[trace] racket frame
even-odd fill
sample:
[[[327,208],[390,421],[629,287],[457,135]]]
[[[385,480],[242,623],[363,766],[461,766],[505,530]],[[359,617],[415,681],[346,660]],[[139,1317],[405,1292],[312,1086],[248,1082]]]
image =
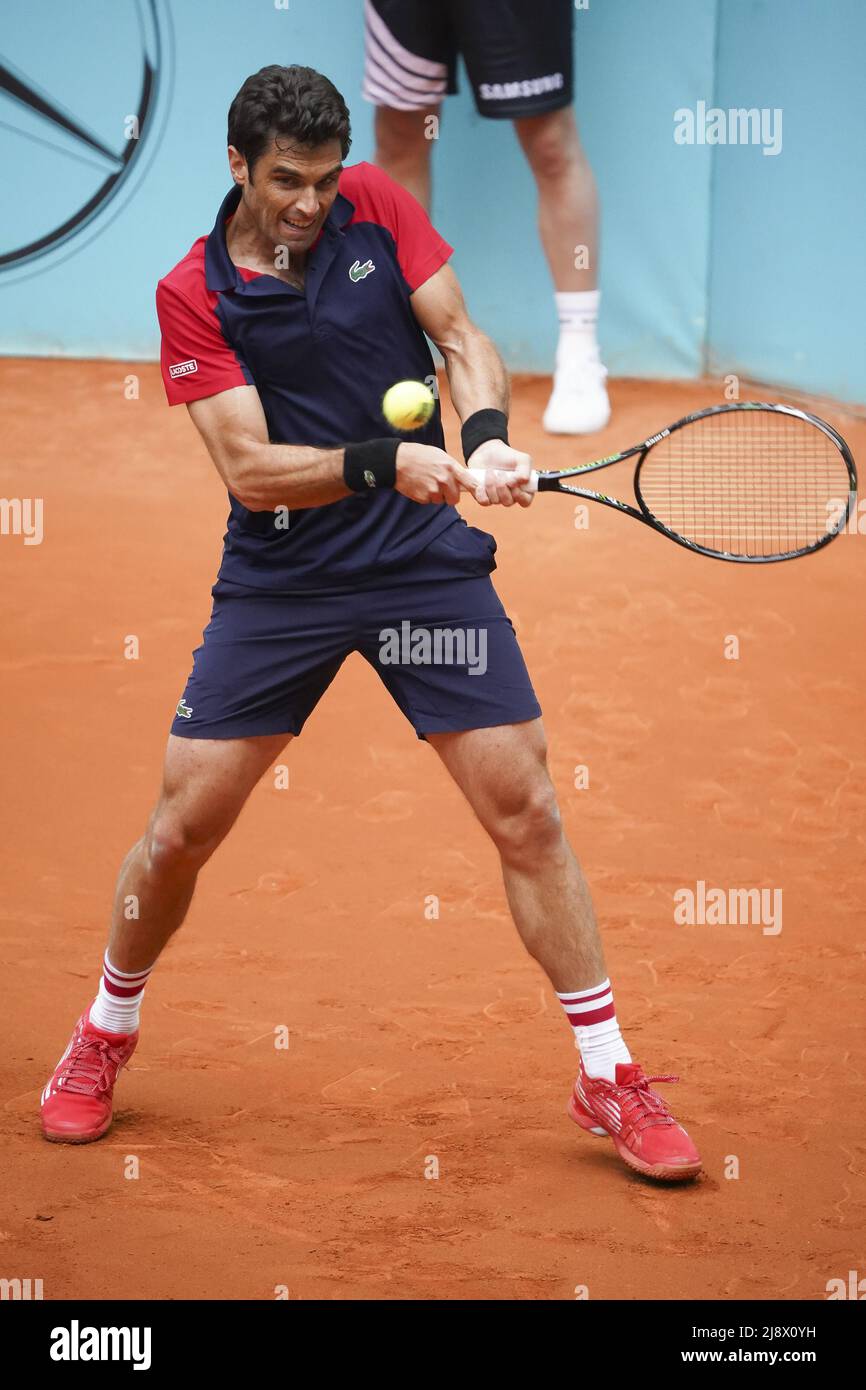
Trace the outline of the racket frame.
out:
[[[798,408],[782,404],[763,402],[737,402],[708,407],[686,416],[634,446],[610,456],[568,469],[556,471],[537,471],[537,488],[538,492],[557,492],[601,503],[629,515],[689,550],[713,558],[738,563],[773,563],[814,553],[835,538],[849,521],[857,496],[857,477],[856,466],[847,443],[828,422]],[[709,548],[678,534],[656,518],[645,501],[640,489],[640,472],[651,448],[680,429],[708,417],[742,411],[761,411],[786,415],[800,419],[821,430],[836,446],[848,471],[849,486],[844,510],[833,527],[809,546],[768,556],[752,556]],[[563,482],[613,465],[639,454],[633,478],[636,507],[615,497]]]

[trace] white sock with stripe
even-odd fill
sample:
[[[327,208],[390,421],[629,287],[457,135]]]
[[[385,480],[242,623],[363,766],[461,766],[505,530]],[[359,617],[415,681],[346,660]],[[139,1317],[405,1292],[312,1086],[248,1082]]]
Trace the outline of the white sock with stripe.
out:
[[[590,988],[557,995],[574,1030],[576,1045],[579,1049],[587,1075],[616,1081],[616,1063],[630,1063],[631,1057],[620,1030],[616,1017],[610,980],[606,979]]]
[[[103,973],[96,999],[90,1010],[90,1023],[100,1031],[117,1034],[131,1034],[139,1028],[140,1008],[145,986],[153,968],[131,973],[119,971],[112,965],[106,952],[104,959]]]
[[[559,340],[556,360],[557,370],[565,372],[588,361],[598,361],[597,322],[600,303],[600,291],[596,289],[587,291],[556,292],[554,297],[559,321]]]

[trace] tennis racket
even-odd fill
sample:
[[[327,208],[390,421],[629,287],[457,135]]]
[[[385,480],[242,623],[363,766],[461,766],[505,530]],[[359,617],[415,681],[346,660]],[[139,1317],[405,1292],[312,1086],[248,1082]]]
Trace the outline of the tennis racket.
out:
[[[601,503],[631,516],[688,549],[713,558],[742,563],[765,563],[792,559],[816,552],[843,530],[856,500],[857,476],[854,460],[844,439],[828,423],[799,409],[779,404],[748,402],[714,406],[687,416],[632,447],[610,456],[560,471],[532,472],[530,490],[559,493]],[[637,505],[572,484],[573,480],[637,455],[633,486]],[[471,469],[477,481],[483,481],[485,470]]]

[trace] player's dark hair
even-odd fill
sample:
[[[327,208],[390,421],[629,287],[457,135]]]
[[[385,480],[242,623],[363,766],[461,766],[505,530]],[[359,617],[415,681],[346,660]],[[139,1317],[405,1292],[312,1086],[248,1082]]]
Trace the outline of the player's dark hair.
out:
[[[335,139],[340,143],[342,159],[346,158],[351,142],[350,115],[344,99],[328,78],[310,67],[269,65],[248,77],[233,100],[228,113],[228,144],[234,146],[245,158],[252,178],[254,164],[274,139],[282,139],[306,148],[314,148]]]

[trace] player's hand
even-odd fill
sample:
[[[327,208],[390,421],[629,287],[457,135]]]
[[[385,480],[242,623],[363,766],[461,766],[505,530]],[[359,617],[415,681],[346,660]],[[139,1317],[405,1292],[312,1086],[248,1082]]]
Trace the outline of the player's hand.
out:
[[[516,503],[524,507],[530,506],[536,494],[528,488],[532,464],[531,457],[527,454],[516,450],[501,440],[491,439],[478,446],[468,462],[472,469],[483,469],[487,475],[484,485],[475,489],[476,500],[483,506],[494,505],[510,506]]]
[[[467,468],[460,464],[443,450],[433,446],[402,441],[397,450],[395,490],[414,501],[426,504],[444,502],[456,506],[462,489],[477,495],[476,485]]]

